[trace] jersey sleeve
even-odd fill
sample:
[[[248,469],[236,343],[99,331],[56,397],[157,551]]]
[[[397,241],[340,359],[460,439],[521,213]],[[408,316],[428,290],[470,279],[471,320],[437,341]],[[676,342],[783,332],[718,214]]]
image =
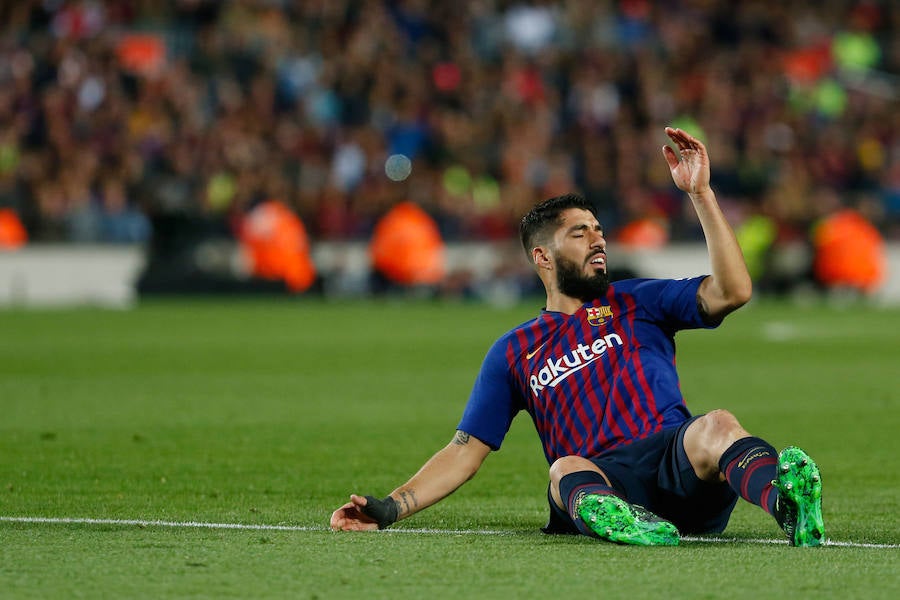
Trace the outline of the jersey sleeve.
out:
[[[475,382],[463,415],[457,429],[474,436],[486,444],[493,450],[498,450],[520,406],[519,395],[513,383],[513,378],[506,356],[508,341],[505,335],[493,345],[487,353]]]
[[[691,278],[672,280],[667,279],[653,280],[646,280],[634,288],[634,293],[640,303],[651,315],[656,320],[669,324],[673,330],[706,328],[711,329],[717,327],[718,323],[707,323],[700,313],[697,301],[697,292],[706,275]]]

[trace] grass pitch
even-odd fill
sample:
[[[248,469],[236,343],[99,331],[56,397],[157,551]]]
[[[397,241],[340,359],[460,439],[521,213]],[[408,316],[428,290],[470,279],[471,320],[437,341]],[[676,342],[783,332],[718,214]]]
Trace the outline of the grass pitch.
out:
[[[555,596],[753,598],[760,596],[900,598],[900,526],[897,519],[900,490],[900,312],[861,307],[805,307],[760,303],[743,308],[715,332],[681,332],[678,337],[682,388],[695,414],[723,406],[736,414],[746,428],[779,447],[798,443],[817,460],[823,472],[825,516],[830,540],[849,544],[813,549],[787,548],[775,523],[759,509],[740,502],[721,541],[692,538],[676,548],[629,548],[578,537],[547,537],[538,532],[546,517],[546,463],[528,417],[518,417],[502,449],[489,458],[476,478],[450,498],[384,532],[363,534],[326,531],[329,514],[353,492],[384,495],[404,480],[452,436],[483,355],[498,334],[534,315],[541,302],[505,309],[472,304],[366,302],[329,304],[305,301],[154,302],[129,310],[0,311],[0,597],[40,597],[543,598]],[[191,522],[228,524],[245,528],[195,527]],[[27,522],[31,519],[73,519],[77,522]]]

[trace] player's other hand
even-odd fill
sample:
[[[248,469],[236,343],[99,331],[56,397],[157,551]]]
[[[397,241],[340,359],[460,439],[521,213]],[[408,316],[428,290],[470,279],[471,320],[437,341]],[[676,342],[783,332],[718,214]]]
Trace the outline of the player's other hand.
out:
[[[355,494],[351,494],[350,501],[334,511],[331,517],[330,525],[333,530],[356,531],[378,530],[378,524],[376,520],[366,515],[362,509],[367,505],[367,498]]]
[[[710,173],[709,159],[704,144],[683,130],[666,127],[666,133],[678,149],[678,155],[669,145],[663,146],[663,153],[670,169],[673,180],[679,189],[690,194],[698,194],[703,193],[709,189]]]

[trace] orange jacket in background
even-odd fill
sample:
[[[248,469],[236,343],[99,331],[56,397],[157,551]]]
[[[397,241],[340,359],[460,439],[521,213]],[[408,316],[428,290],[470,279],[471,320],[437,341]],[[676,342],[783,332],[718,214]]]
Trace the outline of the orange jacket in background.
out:
[[[21,247],[27,242],[28,236],[25,228],[15,212],[11,209],[0,209],[0,249],[15,249]]]
[[[877,229],[855,210],[845,209],[828,216],[818,223],[813,231],[812,241],[815,252],[814,271],[817,280],[827,287],[849,287],[872,293],[884,280],[886,272],[886,258],[884,241]]]
[[[666,245],[670,239],[666,227],[661,224],[659,220],[647,217],[635,220],[628,223],[617,232],[615,237],[616,241],[626,247],[633,249],[657,249]]]
[[[252,274],[257,277],[273,280],[283,280],[292,292],[302,292],[308,289],[316,280],[316,270],[310,252],[310,245],[306,230],[298,216],[280,202],[271,200],[258,205],[249,211],[240,224],[239,237],[250,259]]]
[[[375,227],[369,248],[370,256],[374,268],[394,283],[409,285],[436,284],[441,280],[444,274],[444,251],[445,247],[436,223],[426,212],[412,202],[400,202],[379,220]]]

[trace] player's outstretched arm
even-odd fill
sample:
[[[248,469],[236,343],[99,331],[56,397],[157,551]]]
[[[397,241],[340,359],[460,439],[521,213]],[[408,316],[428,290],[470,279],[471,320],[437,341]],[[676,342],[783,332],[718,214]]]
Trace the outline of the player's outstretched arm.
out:
[[[677,187],[688,194],[700,221],[706,239],[713,276],[705,279],[698,290],[698,302],[706,320],[715,323],[750,300],[752,292],[752,282],[741,251],[733,231],[721,210],[710,186],[710,163],[704,144],[684,131],[667,127],[665,131],[678,149],[678,154],[669,145],[663,146],[663,153]]]
[[[350,501],[336,510],[331,516],[330,525],[333,530],[354,530],[359,531],[379,529],[388,526],[397,520],[407,517],[443,499],[473,477],[491,450],[486,444],[462,431],[457,431],[450,443],[430,458],[410,480],[392,492],[387,498],[380,500],[370,496],[350,495]]]

